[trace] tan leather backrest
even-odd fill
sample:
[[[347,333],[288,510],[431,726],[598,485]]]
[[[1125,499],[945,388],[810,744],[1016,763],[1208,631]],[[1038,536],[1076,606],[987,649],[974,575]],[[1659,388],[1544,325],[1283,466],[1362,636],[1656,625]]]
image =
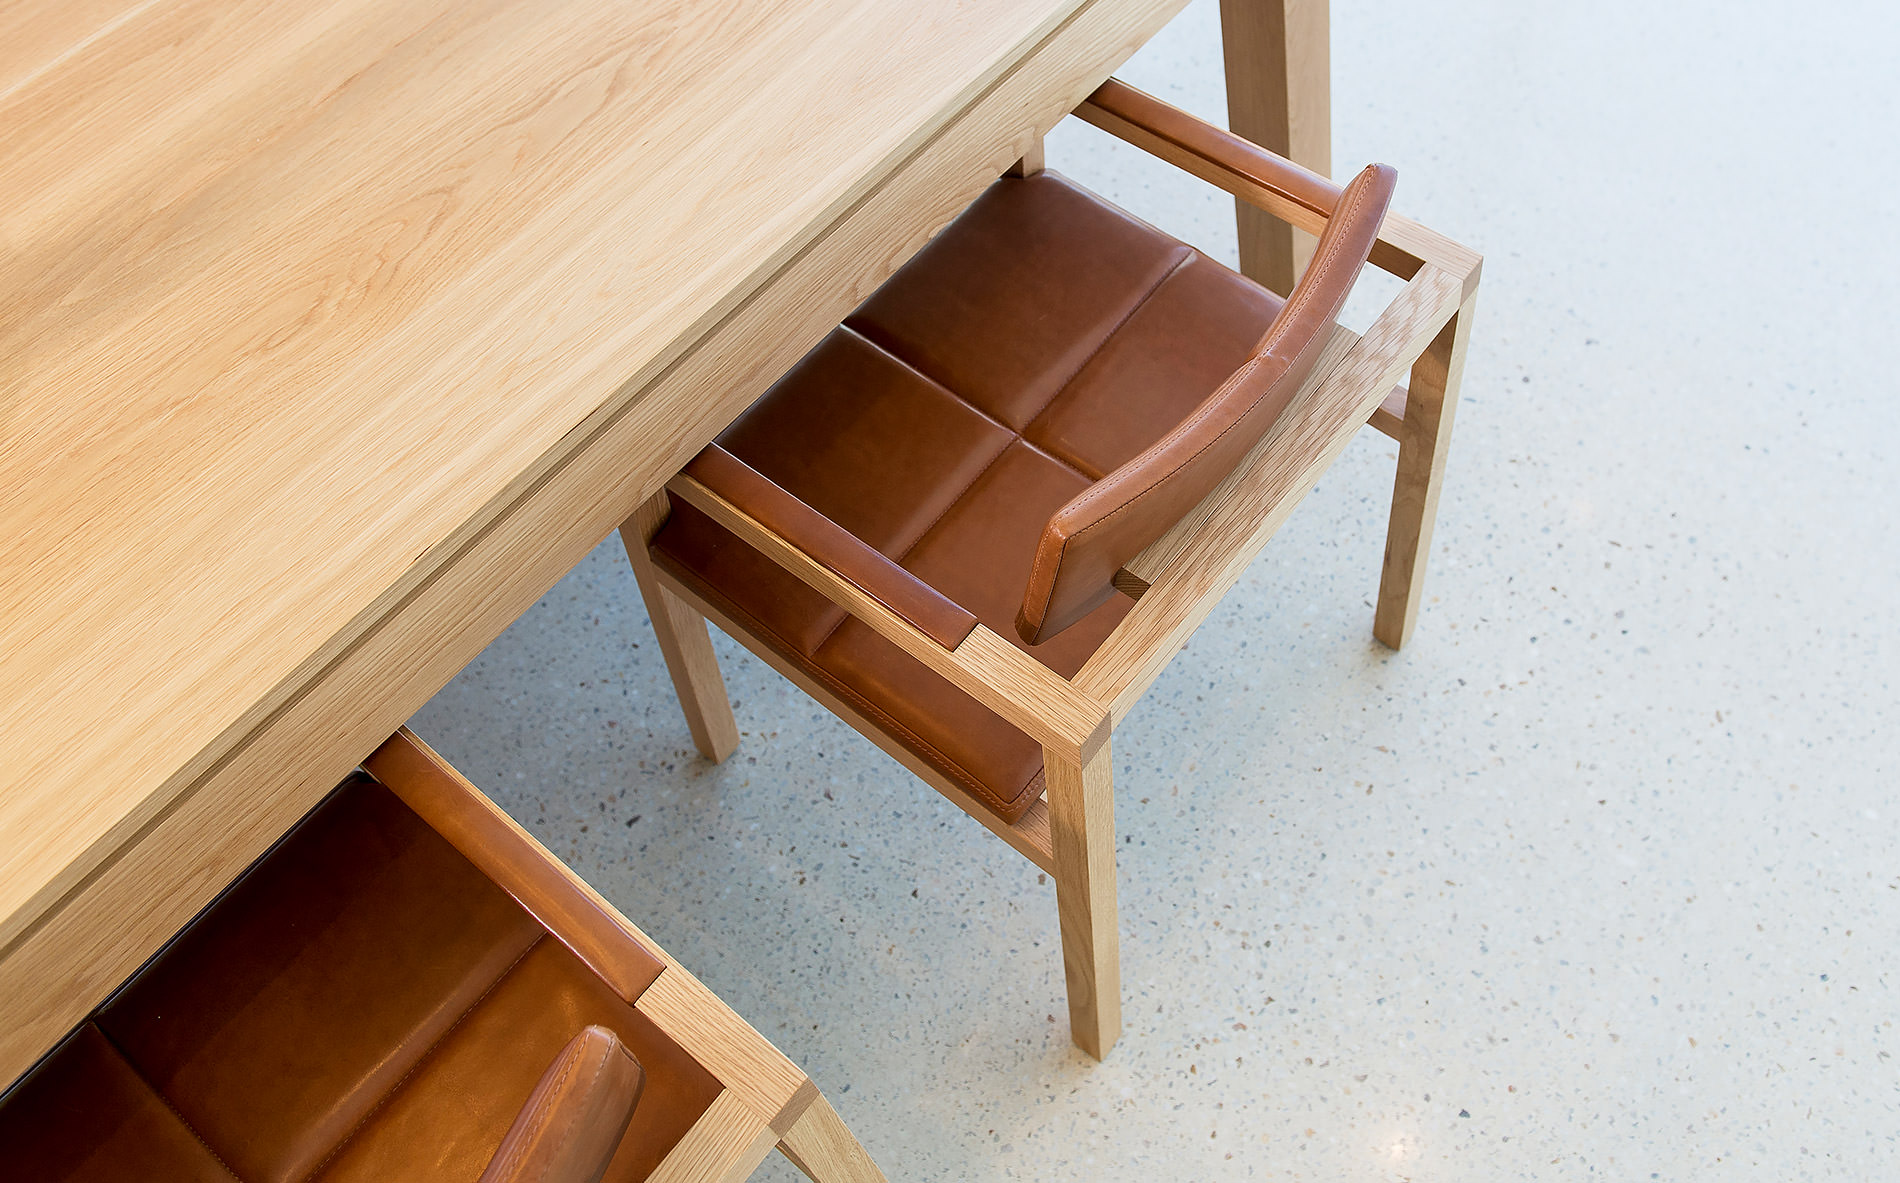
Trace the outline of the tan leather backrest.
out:
[[[1112,580],[1119,569],[1167,531],[1225,478],[1260,440],[1312,372],[1338,314],[1374,244],[1396,182],[1396,171],[1386,165],[1370,165],[1344,190],[1306,272],[1248,360],[1176,428],[1067,503],[1050,518],[1041,535],[1016,627],[1026,642],[1037,645],[1070,626],[1115,594]]]
[[[481,1176],[478,1183],[599,1183],[616,1153],[644,1084],[644,1071],[615,1034],[603,1026],[588,1026],[564,1047],[542,1077]]]

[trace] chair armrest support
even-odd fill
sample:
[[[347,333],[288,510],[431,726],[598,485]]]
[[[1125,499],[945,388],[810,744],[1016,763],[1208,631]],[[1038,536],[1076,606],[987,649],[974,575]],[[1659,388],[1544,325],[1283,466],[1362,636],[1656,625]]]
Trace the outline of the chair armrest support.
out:
[[[692,464],[667,484],[667,489],[714,520],[906,652],[1042,744],[1077,760],[1087,760],[1108,741],[1109,709],[972,617],[972,628],[950,649],[851,578],[837,571],[701,480]]]
[[[1323,232],[1342,190],[1332,182],[1241,137],[1111,78],[1073,112],[1077,117],[1301,229],[1317,235]],[[1466,297],[1476,288],[1480,258],[1468,248],[1397,214],[1388,214],[1370,256],[1370,263],[1404,279],[1411,279],[1427,261],[1450,273],[1467,276]]]
[[[948,650],[955,649],[978,624],[975,616],[863,541],[714,442],[686,465],[684,473],[757,521],[837,577],[843,579]]]
[[[1426,263],[1361,338],[1339,328],[1309,379],[1280,418],[1231,475],[1179,523],[1126,565],[1118,582],[1145,589],[1132,610],[1075,677],[1076,688],[1110,706],[1112,720],[1120,721],[1217,603],[1443,327],[1468,305],[1462,276]]]

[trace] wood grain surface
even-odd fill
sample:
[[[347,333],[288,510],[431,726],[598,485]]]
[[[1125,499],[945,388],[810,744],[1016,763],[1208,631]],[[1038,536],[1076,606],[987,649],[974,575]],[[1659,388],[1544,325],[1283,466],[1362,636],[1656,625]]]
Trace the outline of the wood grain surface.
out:
[[[13,1010],[32,986],[35,1033],[154,947],[153,931],[220,885],[399,719],[364,699],[415,706],[579,555],[665,477],[624,467],[689,455],[744,403],[682,375],[742,373],[809,345],[801,319],[781,342],[747,301],[797,268],[875,282],[953,211],[874,199],[906,167],[924,184],[998,155],[997,171],[1154,31],[1181,0],[692,0],[376,1],[19,0],[0,19],[0,578],[0,969]],[[745,358],[693,360],[700,341],[743,322],[754,326]],[[0,1062],[10,1077],[43,1041],[15,1026]],[[130,900],[152,913],[122,941],[107,932]],[[90,974],[61,996],[47,974],[78,958]],[[832,233],[875,209],[887,233]],[[223,826],[246,836],[229,849],[206,837]],[[653,424],[652,449],[626,433]]]

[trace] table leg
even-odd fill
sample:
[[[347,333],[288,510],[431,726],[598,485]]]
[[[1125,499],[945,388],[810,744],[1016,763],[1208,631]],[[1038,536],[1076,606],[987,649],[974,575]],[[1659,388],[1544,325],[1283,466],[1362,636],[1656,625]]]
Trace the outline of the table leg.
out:
[[[1236,133],[1325,176],[1331,173],[1329,0],[1221,0],[1221,16],[1230,128]],[[1237,199],[1241,272],[1276,292],[1287,294],[1310,258],[1316,239]]]

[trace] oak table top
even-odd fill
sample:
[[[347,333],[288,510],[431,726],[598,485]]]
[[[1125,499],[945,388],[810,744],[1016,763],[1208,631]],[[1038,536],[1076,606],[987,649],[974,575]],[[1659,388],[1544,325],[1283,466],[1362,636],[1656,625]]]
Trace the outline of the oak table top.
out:
[[[0,10],[0,622],[0,964],[222,769],[377,625],[417,597],[584,442],[842,218],[1030,54],[1110,8],[1123,13],[1095,82],[1181,3],[1177,0],[551,0],[16,0]]]

